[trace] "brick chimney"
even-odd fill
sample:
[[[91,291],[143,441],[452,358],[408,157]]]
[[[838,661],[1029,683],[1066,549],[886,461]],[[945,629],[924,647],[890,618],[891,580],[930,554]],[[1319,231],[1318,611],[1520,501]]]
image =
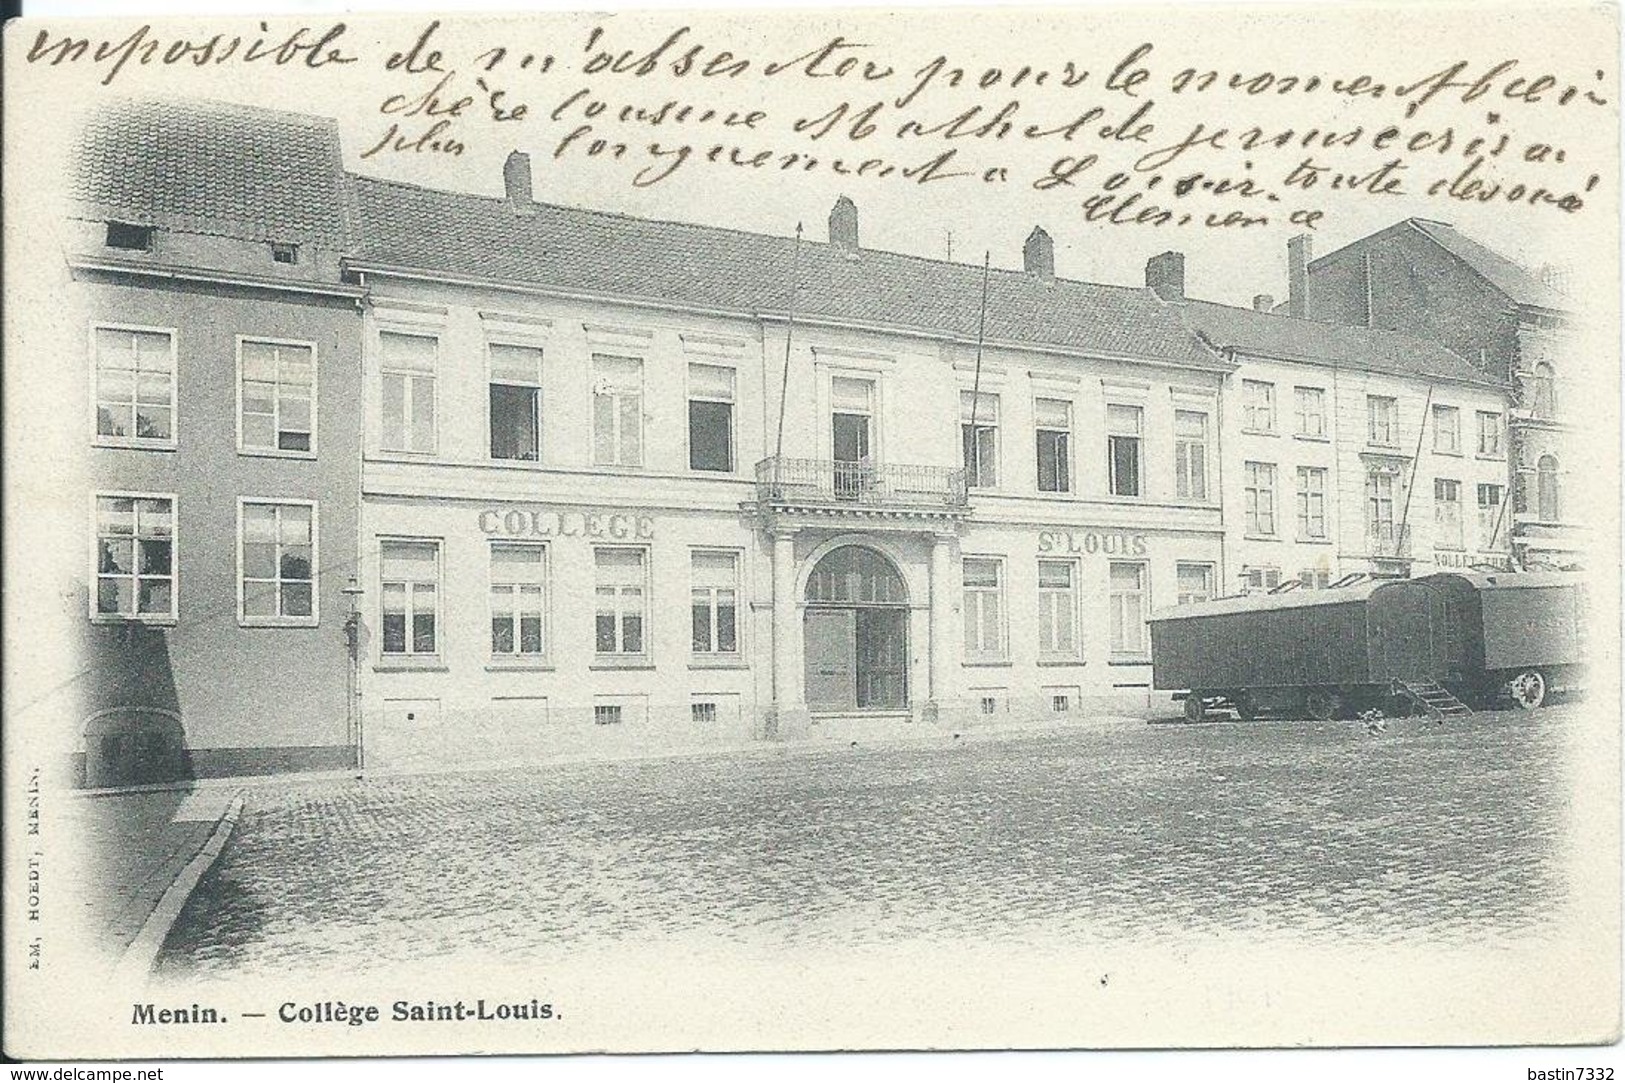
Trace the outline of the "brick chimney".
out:
[[[506,159],[503,170],[506,198],[513,213],[524,216],[533,215],[536,209],[533,197],[532,178],[529,155],[515,150]]]
[[[1311,259],[1311,237],[1307,234],[1300,234],[1288,239],[1288,315],[1299,318],[1307,318],[1309,307],[1307,293],[1308,265]]]
[[[1024,268],[1027,273],[1046,278],[1053,278],[1055,273],[1054,246],[1051,236],[1041,227],[1035,227],[1026,240],[1023,248]]]
[[[1165,300],[1176,301],[1183,300],[1185,295],[1184,276],[1184,254],[1176,251],[1167,251],[1149,259],[1145,268],[1145,285]]]
[[[829,215],[829,240],[831,244],[851,251],[858,250],[858,213],[855,204],[848,197],[843,195],[836,201]]]
[[[1252,300],[1252,306],[1255,311],[1268,314],[1273,311],[1275,300],[1273,296],[1269,294],[1256,294]]]

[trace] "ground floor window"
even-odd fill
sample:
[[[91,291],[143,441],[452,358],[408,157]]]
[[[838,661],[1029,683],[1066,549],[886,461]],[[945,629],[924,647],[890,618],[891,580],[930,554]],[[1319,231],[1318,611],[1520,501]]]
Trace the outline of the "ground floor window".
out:
[[[1461,486],[1458,480],[1439,478],[1434,481],[1435,501],[1435,546],[1457,549],[1463,547],[1463,536],[1460,491]]]
[[[438,541],[398,539],[383,541],[380,547],[382,652],[392,656],[431,656],[438,653],[439,545]]]
[[[1137,656],[1146,653],[1145,614],[1145,568],[1143,564],[1112,562],[1109,567],[1110,645],[1112,654]]]
[[[1214,565],[1203,563],[1181,563],[1176,566],[1177,586],[1176,602],[1181,605],[1209,600],[1213,595]]]
[[[1038,564],[1038,593],[1039,649],[1041,655],[1059,658],[1075,657],[1077,653],[1077,580],[1075,563],[1067,560],[1041,560]]]
[[[647,590],[646,585],[646,550],[633,548],[607,547],[594,549],[596,588],[595,650],[600,656],[641,656],[647,654],[646,631]]]
[[[966,657],[973,659],[1002,657],[1004,640],[1003,588],[1002,561],[995,558],[965,557],[962,570],[964,597],[963,613]]]
[[[738,653],[738,561],[735,552],[693,552],[691,559],[692,571],[691,606],[692,649],[696,654],[715,655],[734,655]]]
[[[239,565],[241,583],[239,616],[243,623],[315,623],[315,529],[316,508],[313,502],[279,503],[245,501],[241,508]]]
[[[1494,549],[1501,533],[1501,517],[1504,494],[1502,486],[1494,484],[1478,484],[1477,491],[1480,545],[1484,549]]]
[[[96,496],[96,586],[94,596],[94,613],[99,616],[139,619],[174,619],[177,611],[175,584],[175,501],[172,496],[100,495]]]
[[[491,650],[494,657],[537,658],[545,656],[547,648],[547,553],[545,545],[518,543],[494,543],[491,548]]]

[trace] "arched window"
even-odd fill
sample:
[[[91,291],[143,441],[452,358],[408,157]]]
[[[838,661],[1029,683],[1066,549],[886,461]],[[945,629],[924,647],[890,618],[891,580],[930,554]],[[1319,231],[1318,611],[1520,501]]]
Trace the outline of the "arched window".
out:
[[[1540,362],[1534,366],[1531,382],[1533,417],[1540,419],[1554,419],[1556,414],[1555,401],[1555,375],[1553,366],[1546,362]]]
[[[1557,522],[1561,520],[1561,487],[1558,460],[1553,456],[1547,455],[1540,458],[1537,465],[1538,514],[1541,521],[1548,522]]]
[[[891,562],[874,550],[858,545],[848,545],[834,549],[823,557],[814,568],[807,583],[806,598],[808,603],[842,605],[906,605],[908,600],[906,587],[901,576]]]

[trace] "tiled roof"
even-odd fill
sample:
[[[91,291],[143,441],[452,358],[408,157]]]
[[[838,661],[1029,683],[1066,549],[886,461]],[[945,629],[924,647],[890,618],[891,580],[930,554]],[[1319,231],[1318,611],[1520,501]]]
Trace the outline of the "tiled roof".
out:
[[[1188,301],[1177,306],[1187,325],[1216,348],[1278,359],[1312,362],[1427,379],[1448,379],[1499,388],[1503,383],[1436,342],[1397,332],[1323,322],[1200,301]]]
[[[1408,224],[1454,255],[1516,303],[1563,311],[1573,307],[1570,299],[1550,287],[1525,268],[1463,235],[1448,224],[1427,219],[1411,218]]]
[[[357,257],[367,263],[591,294],[741,312],[783,314],[789,307],[795,244],[791,238],[537,204],[533,215],[517,215],[505,200],[353,177],[363,242]],[[986,340],[1219,368],[1221,364],[1149,290],[1094,284],[1001,270],[990,272]],[[975,339],[977,334],[982,268],[867,249],[854,252],[825,242],[802,242],[796,309],[802,315]]]
[[[245,106],[183,101],[119,101],[97,109],[88,117],[77,147],[77,165],[68,191],[86,217],[127,219],[142,224],[257,241],[305,241],[340,250],[350,245],[345,223],[346,191],[339,136],[333,120]]]

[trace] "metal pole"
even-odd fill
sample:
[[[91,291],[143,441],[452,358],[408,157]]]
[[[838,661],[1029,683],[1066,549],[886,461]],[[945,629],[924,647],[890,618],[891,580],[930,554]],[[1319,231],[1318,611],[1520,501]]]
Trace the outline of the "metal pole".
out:
[[[1431,409],[1431,399],[1433,388],[1430,383],[1427,393],[1418,434],[1418,438],[1398,532],[1396,538],[1396,557],[1401,556],[1408,526],[1408,513],[1414,489],[1414,485],[1424,438]]]
[[[802,236],[802,224],[798,222],[793,250],[792,280],[787,322],[785,350],[781,382],[781,390],[774,463],[774,491],[776,496],[781,495],[780,485],[783,455],[782,450],[793,334],[795,323],[797,297],[799,286],[799,253]]]
[[[979,400],[979,389],[985,331],[985,323],[987,307],[990,257],[990,251],[985,251],[981,290],[981,299],[973,381],[973,396],[970,427],[971,431],[971,451],[975,466],[975,481],[980,483],[980,450],[978,424]],[[967,479],[967,488],[972,480]]]

